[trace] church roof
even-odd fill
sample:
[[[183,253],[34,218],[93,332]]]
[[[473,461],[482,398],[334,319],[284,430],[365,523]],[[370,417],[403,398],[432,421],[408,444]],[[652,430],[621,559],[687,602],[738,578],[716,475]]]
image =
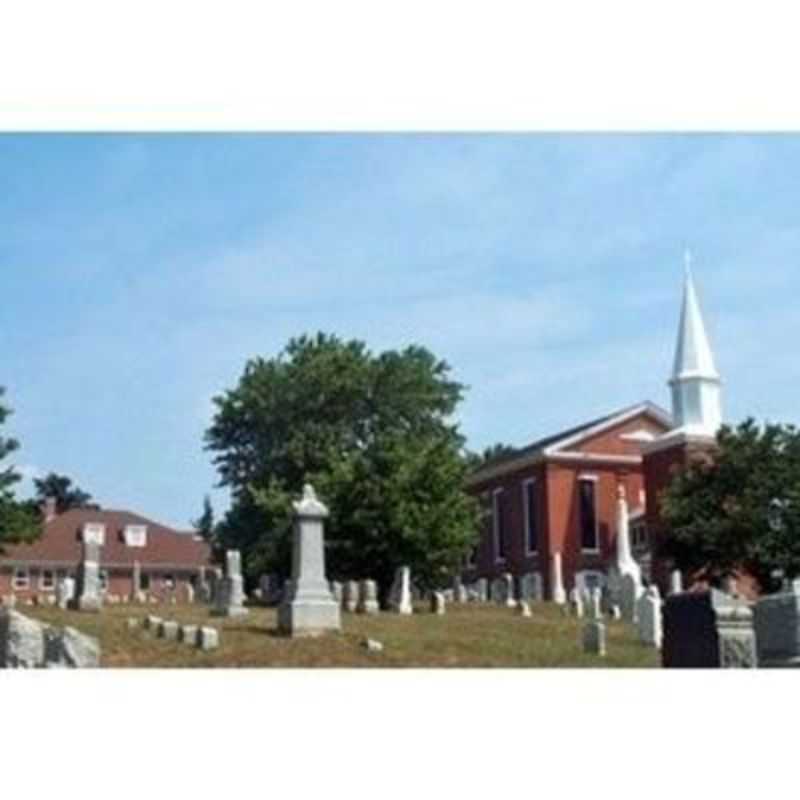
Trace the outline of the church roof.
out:
[[[647,412],[666,425],[671,426],[671,418],[666,411],[653,403],[646,401],[635,405],[629,406],[537,440],[520,448],[515,449],[484,464],[471,476],[469,482],[474,483],[486,478],[511,470],[544,456],[551,455],[563,448],[606,429],[611,428],[638,414]]]
[[[672,381],[678,381],[691,377],[705,377],[715,379],[719,378],[705,326],[690,268],[690,259],[687,253],[687,262],[684,294],[672,375]]]

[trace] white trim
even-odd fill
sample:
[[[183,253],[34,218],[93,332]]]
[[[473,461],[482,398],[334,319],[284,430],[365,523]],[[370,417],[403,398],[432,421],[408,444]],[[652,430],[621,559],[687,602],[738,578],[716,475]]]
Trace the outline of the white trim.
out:
[[[583,474],[585,475],[579,475],[577,481],[578,485],[579,503],[578,508],[580,525],[579,535],[582,554],[600,554],[599,522],[597,504],[597,490],[598,476]],[[594,533],[595,547],[591,548],[584,547],[583,542],[583,521],[580,517],[581,513],[580,498],[580,483],[584,481],[592,483],[594,487],[593,496],[595,530]]]
[[[642,454],[647,455],[651,454],[680,445],[699,444],[704,446],[715,445],[717,440],[714,437],[706,435],[700,435],[681,429],[675,429],[642,447]]]
[[[552,444],[544,450],[544,455],[550,455],[598,434],[608,429],[615,427],[636,416],[643,413],[648,414],[658,422],[668,427],[672,427],[673,423],[672,419],[667,413],[651,403],[645,402],[622,411],[610,418],[590,428],[585,429],[567,438]]]
[[[630,465],[640,465],[643,458],[639,455],[625,455],[599,454],[575,451],[566,451],[564,452],[555,452],[547,455],[547,460],[552,461],[578,461],[594,463],[606,463]]]
[[[505,563],[507,559],[507,554],[501,557],[500,550],[500,534],[498,523],[501,515],[499,513],[496,498],[504,493],[504,488],[499,487],[492,490],[492,528],[493,548],[494,562],[497,564]]]
[[[12,590],[26,590],[30,589],[31,581],[31,575],[29,567],[15,567],[12,572],[11,586]],[[24,584],[18,584],[18,578],[17,573],[24,573]]]
[[[523,507],[524,529],[523,533],[524,539],[524,548],[526,556],[533,556],[538,554],[539,550],[539,539],[538,520],[537,518],[536,541],[536,546],[533,550],[529,548],[530,513],[529,494],[526,487],[531,486],[535,487],[537,483],[536,477],[523,480],[521,484],[523,499]]]
[[[597,483],[599,480],[599,475],[592,473],[579,473],[577,477],[577,481],[591,481]]]
[[[563,457],[604,462],[636,464],[641,463],[640,456],[601,456],[590,454],[565,451],[563,449],[618,425],[639,414],[646,413],[657,422],[670,429],[675,424],[668,412],[648,401],[623,410],[601,423],[553,443],[547,447],[495,465],[489,465],[468,478],[466,482],[467,487],[475,486],[502,475],[554,458]]]

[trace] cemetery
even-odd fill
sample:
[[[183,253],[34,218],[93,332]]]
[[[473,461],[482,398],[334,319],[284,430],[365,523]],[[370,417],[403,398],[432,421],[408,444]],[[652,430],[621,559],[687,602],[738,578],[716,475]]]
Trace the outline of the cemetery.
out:
[[[469,585],[456,575],[451,588],[420,592],[408,566],[398,566],[385,611],[378,604],[376,582],[367,578],[347,581],[344,587],[327,580],[325,562],[325,521],[330,512],[308,483],[295,503],[291,577],[277,593],[267,596],[264,589],[278,582],[265,575],[251,598],[244,593],[240,553],[226,551],[224,575],[217,575],[211,590],[192,595],[191,602],[164,601],[134,593],[128,602],[107,602],[98,577],[99,545],[85,544],[78,582],[61,587],[46,603],[27,598],[19,611],[15,596],[4,597],[0,617],[0,668],[381,666],[388,667],[585,667],[752,668],[796,666],[800,661],[800,582],[786,582],[778,595],[766,595],[754,604],[738,596],[733,584],[724,591],[699,587],[683,592],[679,574],[672,574],[670,594],[663,603],[656,585],[646,586],[630,558],[624,498],[620,496],[619,554],[607,586],[577,587],[565,592],[555,558],[556,585],[550,602],[544,602],[538,581],[506,573],[487,589],[484,582]]]

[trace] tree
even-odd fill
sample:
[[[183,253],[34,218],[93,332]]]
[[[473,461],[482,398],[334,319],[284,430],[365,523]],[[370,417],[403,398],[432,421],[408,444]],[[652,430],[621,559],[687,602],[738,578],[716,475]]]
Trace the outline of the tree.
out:
[[[763,588],[775,588],[776,573],[792,578],[800,574],[800,433],[795,427],[770,424],[760,428],[751,418],[735,428],[724,426],[717,436],[717,449],[712,458],[697,462],[675,475],[662,499],[662,514],[667,525],[661,553],[674,559],[678,567],[689,572],[704,572],[713,582],[738,569],[744,569],[758,579]]]
[[[480,453],[470,453],[468,456],[471,469],[476,470],[493,462],[499,461],[511,455],[516,452],[516,448],[503,443],[496,443],[487,447]]]
[[[41,532],[38,516],[30,503],[17,501],[14,494],[14,486],[21,480],[21,476],[11,465],[0,469],[0,548],[4,544],[30,541],[36,538]],[[18,440],[0,436],[0,462],[19,448]],[[4,424],[12,411],[1,401],[6,389],[0,386],[0,425]]]
[[[192,521],[193,526],[201,537],[208,543],[213,545],[215,537],[215,520],[213,508],[209,496],[206,494],[204,498],[202,515],[196,520]]]
[[[214,452],[223,485],[232,488],[232,507],[217,529],[222,546],[241,548],[249,574],[271,569],[285,574],[289,567],[291,502],[301,494],[303,484],[310,481],[332,512],[326,527],[328,572],[333,576],[345,578],[374,577],[385,593],[396,567],[409,564],[417,582],[426,587],[443,581],[455,569],[477,538],[477,505],[462,489],[468,468],[463,439],[451,418],[464,393],[462,385],[449,379],[450,367],[419,346],[372,355],[363,343],[319,334],[292,339],[278,358],[250,360],[237,387],[214,399],[217,411],[206,437],[207,448]]]
[[[36,497],[40,504],[50,497],[56,501],[56,509],[59,514],[74,508],[88,508],[99,510],[100,506],[92,502],[92,496],[78,488],[69,477],[51,472],[46,477],[39,479],[34,479]]]

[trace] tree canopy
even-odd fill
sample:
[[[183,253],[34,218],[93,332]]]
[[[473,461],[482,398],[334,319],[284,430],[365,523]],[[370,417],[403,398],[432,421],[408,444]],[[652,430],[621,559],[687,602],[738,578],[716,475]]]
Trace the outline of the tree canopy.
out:
[[[49,498],[55,499],[57,512],[62,513],[74,508],[87,508],[100,509],[99,505],[93,502],[92,496],[75,485],[69,477],[52,472],[43,478],[33,480],[37,500],[39,504]]]
[[[192,521],[193,526],[204,540],[210,544],[214,545],[215,535],[215,517],[210,498],[207,494],[204,497],[202,514],[197,519]]]
[[[735,570],[744,568],[758,579],[764,588],[775,588],[775,575],[779,572],[790,578],[800,575],[800,433],[794,426],[771,424],[760,427],[751,418],[735,428],[724,426],[717,436],[717,449],[712,459],[695,463],[675,475],[662,500],[662,512],[666,525],[662,554],[674,559],[679,568],[692,572],[704,571],[714,581]]]
[[[232,489],[232,508],[218,527],[221,546],[242,549],[246,568],[253,576],[264,569],[286,573],[289,568],[291,501],[300,495],[304,481],[312,483],[331,511],[326,530],[328,572],[333,578],[375,578],[385,591],[397,566],[408,564],[420,585],[434,585],[456,569],[477,537],[477,505],[462,489],[469,468],[462,438],[452,418],[465,388],[450,378],[450,367],[419,345],[373,355],[363,342],[320,334],[292,339],[278,358],[250,360],[237,386],[215,399],[216,415],[205,437],[224,484]]]
[[[29,502],[19,501],[15,498],[14,487],[21,479],[21,474],[11,465],[0,468],[0,545],[32,540],[38,536],[40,532],[38,516]],[[16,439],[0,435],[0,463],[19,448],[19,443]],[[0,426],[4,425],[11,412],[2,399],[6,390],[0,386]]]

